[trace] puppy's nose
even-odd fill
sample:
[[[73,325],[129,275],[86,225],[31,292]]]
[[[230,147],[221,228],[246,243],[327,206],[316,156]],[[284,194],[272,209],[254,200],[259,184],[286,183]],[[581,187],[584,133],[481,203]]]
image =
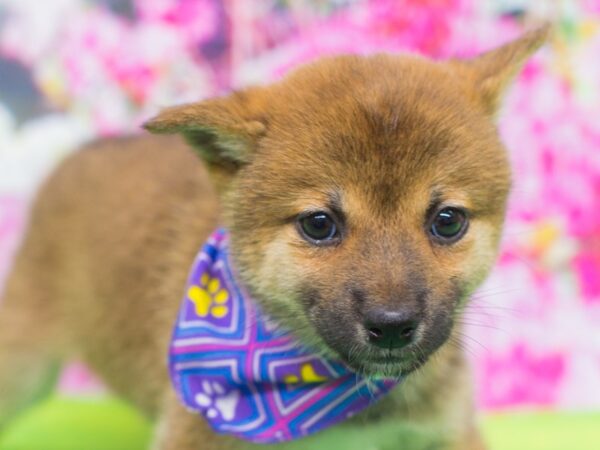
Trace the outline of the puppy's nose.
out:
[[[371,309],[364,314],[364,326],[369,337],[369,342],[378,347],[388,349],[398,349],[406,346],[413,341],[419,322],[415,315],[411,313],[397,310],[375,309]]]

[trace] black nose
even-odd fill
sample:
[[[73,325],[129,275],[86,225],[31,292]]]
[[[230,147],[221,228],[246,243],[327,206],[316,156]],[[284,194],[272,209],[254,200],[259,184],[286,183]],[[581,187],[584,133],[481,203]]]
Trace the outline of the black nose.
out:
[[[364,325],[369,337],[369,341],[376,346],[387,349],[395,349],[405,347],[413,341],[419,323],[416,317],[412,313],[394,310],[378,309],[373,309],[368,311],[364,315]]]

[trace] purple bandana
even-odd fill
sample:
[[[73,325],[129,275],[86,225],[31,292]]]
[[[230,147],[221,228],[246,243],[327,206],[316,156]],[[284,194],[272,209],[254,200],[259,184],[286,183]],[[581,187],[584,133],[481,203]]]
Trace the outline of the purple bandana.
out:
[[[187,283],[186,292],[175,327],[170,348],[170,371],[173,384],[183,403],[190,410],[201,413],[216,432],[230,434],[255,443],[272,443],[296,439],[327,428],[352,416],[375,402],[396,385],[395,381],[367,381],[351,371],[338,361],[325,359],[305,349],[289,335],[279,330],[261,313],[243,286],[237,283],[231,269],[228,254],[228,234],[223,230],[217,230],[208,240],[196,258]]]

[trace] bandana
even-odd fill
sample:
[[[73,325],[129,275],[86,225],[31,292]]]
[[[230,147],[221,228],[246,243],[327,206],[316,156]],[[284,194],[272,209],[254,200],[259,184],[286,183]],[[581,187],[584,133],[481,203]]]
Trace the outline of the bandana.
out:
[[[217,433],[229,434],[256,443],[272,443],[293,440],[332,426],[356,414],[375,402],[396,385],[396,381],[386,380],[368,381],[351,371],[340,362],[319,356],[301,345],[262,314],[243,286],[236,281],[228,256],[228,236],[225,230],[219,229],[209,238],[195,259],[186,287],[186,292],[175,327],[170,347],[169,363],[172,382],[181,400],[187,409],[202,415]]]

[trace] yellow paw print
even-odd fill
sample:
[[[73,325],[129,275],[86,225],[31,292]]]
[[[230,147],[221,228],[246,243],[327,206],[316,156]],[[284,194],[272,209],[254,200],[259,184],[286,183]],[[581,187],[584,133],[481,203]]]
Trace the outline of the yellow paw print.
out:
[[[327,378],[316,373],[315,369],[310,363],[306,363],[301,366],[300,371],[300,377],[294,374],[286,375],[284,378],[284,382],[287,384],[295,384],[300,382],[307,383],[313,383],[322,382],[327,380]]]
[[[229,300],[229,292],[221,287],[219,279],[210,277],[206,273],[202,275],[199,286],[195,285],[191,286],[188,291],[188,297],[194,304],[197,315],[201,317],[207,317],[209,314],[216,318],[222,318],[226,316],[229,310],[227,303]]]

